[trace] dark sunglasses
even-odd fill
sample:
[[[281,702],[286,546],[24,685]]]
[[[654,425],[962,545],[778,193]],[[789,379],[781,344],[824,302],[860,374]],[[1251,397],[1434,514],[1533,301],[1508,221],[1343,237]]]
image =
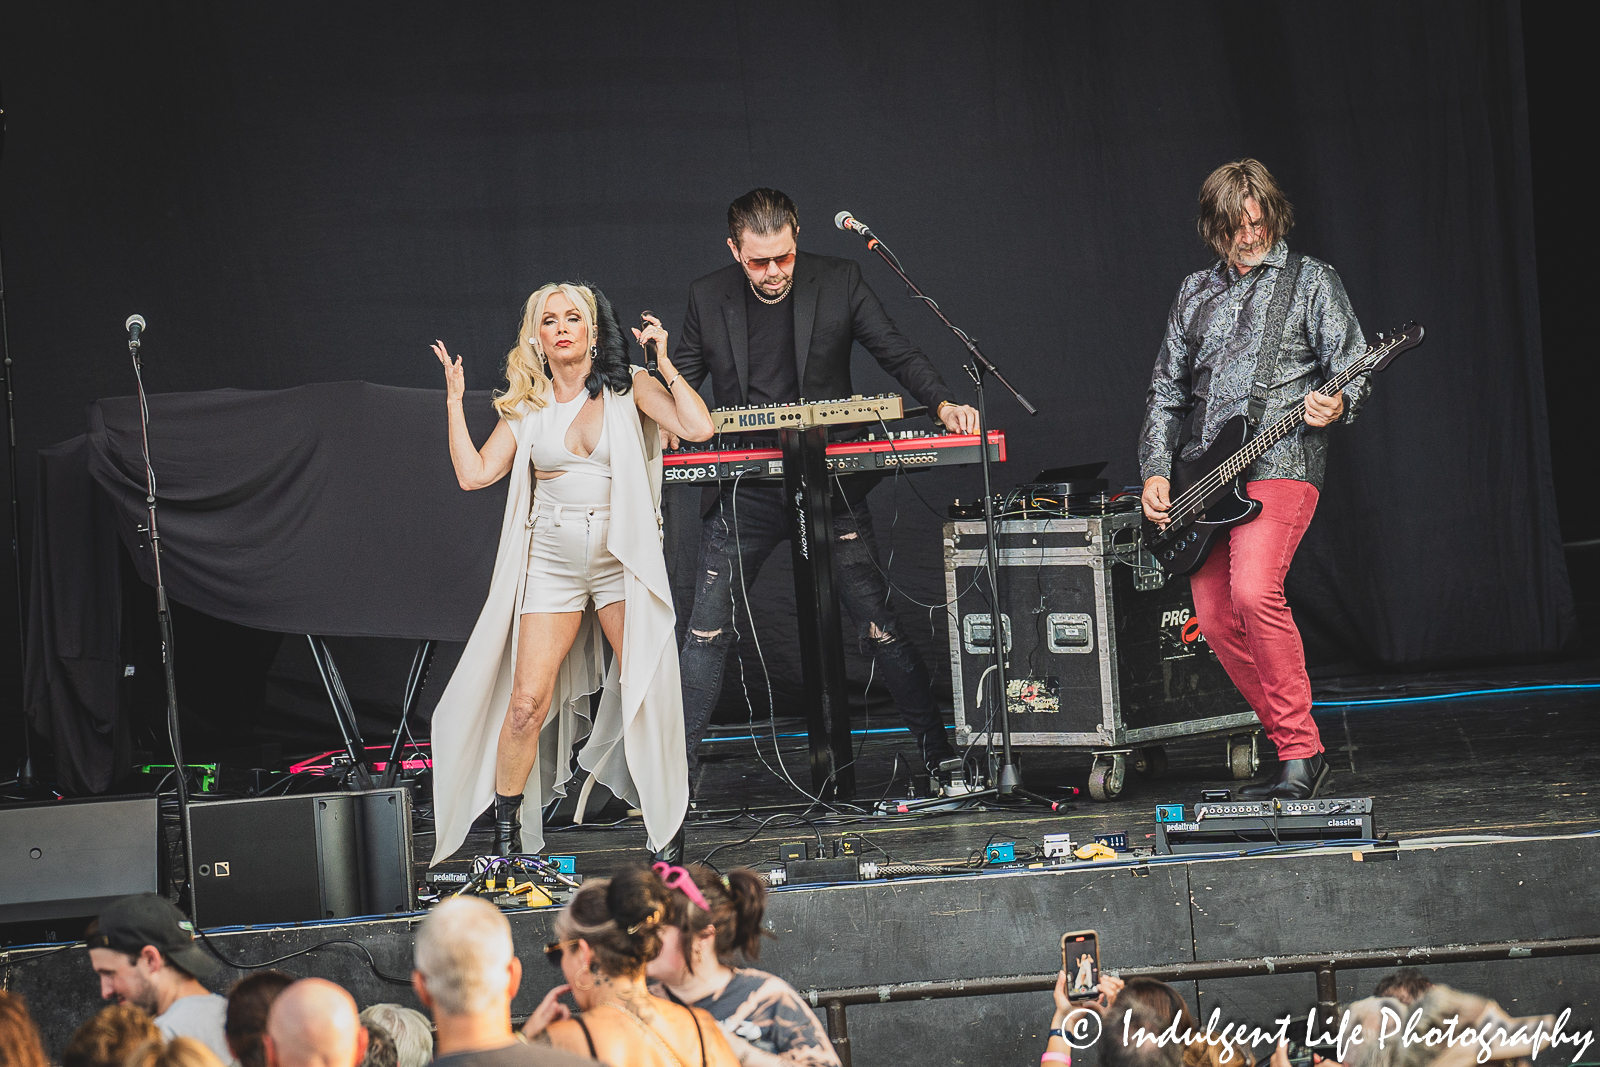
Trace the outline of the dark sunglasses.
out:
[[[765,270],[770,265],[776,265],[781,268],[786,268],[792,264],[796,257],[796,253],[792,251],[779,256],[755,258],[743,260],[745,266],[751,270]]]
[[[576,944],[578,939],[571,939],[566,941],[560,941],[548,943],[543,950],[547,960],[553,965],[560,968],[564,951],[567,946]]]

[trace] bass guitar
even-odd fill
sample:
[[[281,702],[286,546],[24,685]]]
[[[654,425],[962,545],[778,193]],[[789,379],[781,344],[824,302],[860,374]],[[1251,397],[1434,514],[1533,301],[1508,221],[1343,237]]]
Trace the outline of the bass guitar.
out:
[[[1228,419],[1210,448],[1190,462],[1174,457],[1167,523],[1164,527],[1145,519],[1142,541],[1169,575],[1188,576],[1201,567],[1218,537],[1258,516],[1262,505],[1245,493],[1245,475],[1252,464],[1304,422],[1304,398],[1276,421],[1253,434],[1244,414]],[[1382,371],[1402,352],[1423,343],[1424,329],[1413,322],[1387,334],[1381,334],[1360,358],[1317,390],[1327,396],[1337,395],[1361,374]]]

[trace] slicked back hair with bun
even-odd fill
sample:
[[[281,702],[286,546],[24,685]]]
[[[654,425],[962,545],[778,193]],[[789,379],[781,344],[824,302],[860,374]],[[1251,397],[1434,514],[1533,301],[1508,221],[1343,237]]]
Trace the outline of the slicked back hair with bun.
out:
[[[652,869],[636,867],[608,879],[588,880],[556,919],[555,932],[559,940],[583,939],[593,950],[599,971],[610,977],[635,977],[662,949],[661,926],[670,919],[673,895]]]
[[[692,954],[689,945],[711,925],[716,929],[714,945],[718,960],[726,964],[736,962],[737,953],[752,961],[758,959],[763,936],[773,936],[762,927],[767,894],[765,881],[752,870],[736,869],[723,876],[705,865],[693,864],[686,867],[710,908],[708,912],[679,891],[671,891],[673,909],[670,922],[682,933],[684,963],[692,970]]]

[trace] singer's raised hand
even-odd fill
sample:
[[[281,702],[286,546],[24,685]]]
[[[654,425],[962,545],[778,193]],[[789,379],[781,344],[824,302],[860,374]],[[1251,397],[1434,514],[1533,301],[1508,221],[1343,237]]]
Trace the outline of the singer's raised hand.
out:
[[[650,341],[655,341],[658,358],[665,358],[667,351],[668,334],[658,318],[646,312],[642,317],[649,324],[642,331],[636,327],[632,331],[637,341],[643,346]]]
[[[447,392],[447,403],[459,400],[465,395],[464,372],[460,355],[451,359],[444,342],[436,340],[431,347],[444,368]]]

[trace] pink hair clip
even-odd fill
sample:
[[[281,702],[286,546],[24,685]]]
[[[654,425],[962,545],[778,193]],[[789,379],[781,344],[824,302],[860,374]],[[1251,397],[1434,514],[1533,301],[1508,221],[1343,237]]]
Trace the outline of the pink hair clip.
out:
[[[664,862],[656,862],[651,867],[667,886],[683,892],[688,899],[703,910],[708,912],[712,910],[703,894],[694,881],[692,875],[684,867],[671,865]]]

